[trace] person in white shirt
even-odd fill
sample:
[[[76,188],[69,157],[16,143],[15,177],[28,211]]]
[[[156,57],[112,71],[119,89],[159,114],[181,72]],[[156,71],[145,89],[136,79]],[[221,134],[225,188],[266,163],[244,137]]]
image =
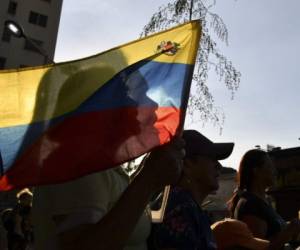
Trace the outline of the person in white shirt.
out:
[[[93,174],[62,184],[37,187],[34,192],[33,209],[33,220],[35,236],[35,250],[84,250],[109,249],[142,250],[147,249],[146,241],[150,232],[151,220],[147,205],[153,194],[167,185],[176,183],[181,176],[182,162],[184,155],[184,143],[182,139],[176,138],[169,144],[156,148],[145,161],[143,168],[130,184],[126,175],[118,168],[113,169]]]

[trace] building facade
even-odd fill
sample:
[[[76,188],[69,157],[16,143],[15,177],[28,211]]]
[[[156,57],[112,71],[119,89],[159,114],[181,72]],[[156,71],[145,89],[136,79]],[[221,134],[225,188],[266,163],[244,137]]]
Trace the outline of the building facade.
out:
[[[44,50],[48,56],[50,60],[53,60],[54,56],[58,30],[63,0],[0,0],[0,69],[19,68],[21,67],[41,65],[47,63],[45,56],[41,55],[31,43],[22,38],[17,38],[11,35],[7,29],[3,26],[6,20],[13,20],[23,27],[25,34]]]
[[[273,160],[278,173],[277,178],[277,185],[269,190],[270,195],[275,198],[276,209],[281,216],[286,220],[290,220],[299,216],[300,210],[300,147],[295,147],[293,148],[287,148],[283,149],[279,148],[269,152]]]
[[[36,51],[36,49],[23,38],[19,38],[13,37],[5,28],[3,23],[7,20],[13,20],[22,26],[27,36],[32,39],[43,48],[49,58],[53,60],[54,56],[58,30],[63,0],[0,0],[0,69],[19,68],[29,66],[33,66],[45,64],[45,57]],[[16,191],[0,193],[0,211],[5,208],[14,206],[16,202]]]

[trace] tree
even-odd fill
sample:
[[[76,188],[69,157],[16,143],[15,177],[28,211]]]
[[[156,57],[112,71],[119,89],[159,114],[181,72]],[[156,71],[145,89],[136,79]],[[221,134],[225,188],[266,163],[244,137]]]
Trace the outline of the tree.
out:
[[[226,58],[220,51],[215,40],[213,39],[212,34],[215,34],[217,39],[228,44],[228,30],[221,17],[215,13],[210,11],[212,7],[216,4],[216,0],[174,0],[165,6],[161,6],[157,12],[153,14],[150,21],[145,26],[141,35],[142,37],[194,19],[200,19],[202,26],[202,36],[200,42],[199,50],[197,55],[193,79],[192,90],[190,95],[188,109],[187,113],[193,117],[197,113],[202,121],[211,121],[221,129],[223,125],[225,117],[224,113],[214,105],[214,99],[207,85],[210,70],[214,70],[220,81],[223,81],[233,97],[239,86],[241,74],[233,65],[231,61]]]

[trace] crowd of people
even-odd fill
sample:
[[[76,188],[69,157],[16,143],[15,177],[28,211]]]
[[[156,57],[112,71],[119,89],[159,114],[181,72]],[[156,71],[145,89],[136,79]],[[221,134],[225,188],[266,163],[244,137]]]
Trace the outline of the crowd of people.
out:
[[[3,225],[7,234],[7,250],[93,250],[98,249],[107,250],[168,250],[172,249],[185,250],[277,250],[282,249],[300,234],[300,222],[297,218],[288,222],[284,221],[270,204],[265,190],[274,184],[276,170],[267,152],[256,149],[248,151],[241,160],[238,172],[237,188],[228,204],[230,217],[212,224],[209,217],[202,207],[203,202],[208,195],[219,189],[218,177],[222,166],[219,161],[229,157],[234,147],[234,143],[214,143],[195,130],[184,130],[182,136],[175,138],[169,143],[154,149],[142,162],[138,172],[132,179],[119,167],[79,178],[79,179],[61,184],[35,187],[33,198],[29,190],[23,190],[18,195],[18,203],[15,208],[4,210],[1,215]],[[167,185],[171,185],[170,192],[163,222],[155,224],[151,223],[151,206],[156,196]]]

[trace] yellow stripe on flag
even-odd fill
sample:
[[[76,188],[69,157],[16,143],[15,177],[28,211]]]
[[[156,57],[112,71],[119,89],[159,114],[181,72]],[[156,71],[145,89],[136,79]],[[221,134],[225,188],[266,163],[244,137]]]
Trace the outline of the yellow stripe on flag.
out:
[[[192,22],[178,26],[172,29],[158,33],[153,35],[115,48],[97,55],[82,59],[58,64],[14,70],[8,70],[0,71],[0,128],[4,127],[28,124],[32,122],[48,120],[75,110],[78,106],[115,75],[128,66],[151,57],[151,60],[159,62],[174,63],[193,64],[197,53],[192,49],[196,47],[199,41],[200,25],[198,21],[192,21]],[[156,50],[158,45],[165,41],[170,41],[180,44],[179,49],[174,56],[163,54],[159,54]],[[63,104],[57,103],[60,94],[66,97]],[[66,81],[73,81],[68,89],[61,89],[65,84]],[[68,98],[68,93],[77,91],[76,98]]]

